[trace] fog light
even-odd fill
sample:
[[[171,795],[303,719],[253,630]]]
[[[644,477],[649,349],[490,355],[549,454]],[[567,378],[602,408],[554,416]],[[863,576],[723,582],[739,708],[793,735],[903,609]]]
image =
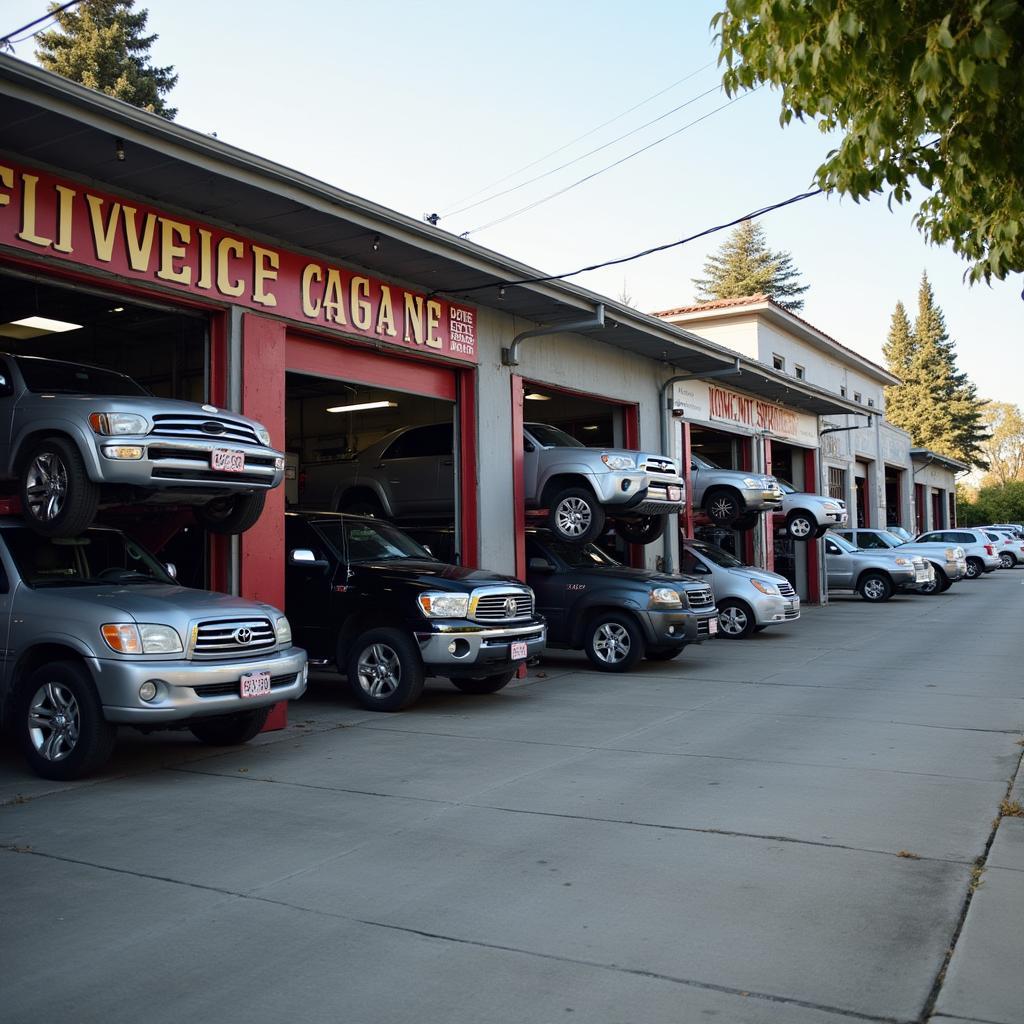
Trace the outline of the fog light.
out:
[[[627,479],[627,480],[622,481],[621,486],[621,491],[626,492],[631,488],[631,481]]]
[[[156,698],[158,689],[156,681],[149,680],[141,684],[138,691],[140,699],[146,702],[150,702]]]
[[[140,446],[107,446],[102,449],[104,456],[109,459],[122,460],[138,460],[143,457],[144,449]]]
[[[449,653],[454,655],[457,649],[457,645],[455,641],[453,641],[449,644],[447,649]]]
[[[304,664],[302,670],[302,681],[304,684],[308,682],[309,667],[308,662]]]
[[[285,459],[282,457],[276,457],[274,461],[274,465],[275,471],[283,471],[285,468]]]
[[[669,626],[668,631],[667,631],[669,635],[674,635],[676,632],[676,627],[674,626]]]

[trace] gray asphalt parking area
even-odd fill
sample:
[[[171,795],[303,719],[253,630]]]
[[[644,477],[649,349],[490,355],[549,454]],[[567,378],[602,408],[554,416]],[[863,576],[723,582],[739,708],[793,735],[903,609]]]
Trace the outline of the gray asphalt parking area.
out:
[[[1020,766],[1024,706],[1019,625],[1024,596],[1023,569],[997,573],[934,598],[898,597],[883,607],[840,597],[826,609],[806,609],[802,622],[739,642],[715,641],[621,677],[594,672],[580,654],[556,654],[497,696],[469,697],[435,680],[418,706],[398,716],[365,713],[326,675],[291,710],[290,728],[229,752],[205,749],[184,735],[124,736],[111,767],[96,779],[70,785],[34,780],[9,750],[0,757],[0,839],[4,881],[3,1020],[278,1022],[282,1020],[384,1022],[673,1022],[699,1020],[812,1024],[849,1020],[916,1021],[928,1013],[1013,1024],[1024,1005],[1017,925],[1024,833],[1013,818],[992,824]]]

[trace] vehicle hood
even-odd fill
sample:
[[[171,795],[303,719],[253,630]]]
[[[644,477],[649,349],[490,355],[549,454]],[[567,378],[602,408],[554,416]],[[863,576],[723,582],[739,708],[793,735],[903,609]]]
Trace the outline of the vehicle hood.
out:
[[[398,559],[369,563],[360,563],[352,566],[353,575],[357,580],[365,575],[377,586],[384,582],[403,583],[412,586],[460,592],[465,592],[477,587],[491,585],[511,585],[523,587],[522,581],[487,570],[475,569],[423,559]]]
[[[811,492],[798,492],[788,493],[784,492],[784,501],[798,503],[804,506],[815,504],[820,505],[827,503],[835,504],[842,508],[846,508],[846,504],[844,500],[830,497]]]
[[[565,571],[561,575],[606,582],[612,580],[641,585],[651,586],[690,587],[697,585],[702,586],[711,586],[701,578],[680,574],[673,574],[624,566],[608,566],[582,569],[573,569]]]
[[[256,421],[221,407],[208,406],[204,408],[203,404],[176,399],[168,399],[156,396],[109,396],[66,394],[61,393],[46,401],[49,406],[73,405],[77,408],[83,407],[80,415],[85,419],[93,411],[122,412],[136,412],[150,417],[154,413],[184,414],[214,418],[219,417],[252,424]],[[39,395],[26,392],[19,401],[39,399]]]
[[[894,553],[918,554],[925,556],[941,555],[944,559],[946,550],[960,548],[962,551],[962,545],[953,543],[935,542],[928,542],[920,543],[915,542],[904,544],[888,550]]]
[[[751,579],[776,585],[789,582],[786,577],[770,571],[754,567],[735,568],[721,569],[720,570],[730,575],[746,579]]]

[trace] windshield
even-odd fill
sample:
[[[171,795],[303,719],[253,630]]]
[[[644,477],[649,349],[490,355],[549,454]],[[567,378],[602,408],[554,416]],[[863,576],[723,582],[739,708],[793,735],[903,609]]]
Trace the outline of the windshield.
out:
[[[793,494],[797,493],[796,488],[789,482],[781,478],[776,477],[777,482],[784,493],[789,494]]]
[[[41,537],[26,527],[3,528],[3,536],[24,582],[32,588],[71,586],[104,586],[140,583],[176,584],[162,565],[142,547],[117,530],[91,529],[83,536],[70,539]]]
[[[375,562],[408,559],[438,561],[433,556],[406,534],[388,523],[369,520],[347,519],[315,521],[315,527],[333,549],[337,557],[353,562]]]
[[[722,468],[712,460],[695,454],[691,454],[691,463],[696,464],[697,467],[718,469]]]
[[[704,558],[716,565],[725,568],[743,568],[744,564],[727,551],[715,545],[705,544],[686,545]]]
[[[536,441],[543,447],[547,448],[554,447],[585,447],[582,443],[557,427],[545,424],[535,423],[529,423],[524,425]]]
[[[569,566],[573,568],[586,568],[617,567],[621,565],[595,545],[590,543],[584,545],[572,544],[552,540],[545,543],[546,548],[553,554]],[[545,552],[538,550],[537,554],[542,558]]]
[[[128,376],[119,373],[88,366],[39,358],[16,356],[16,362],[28,389],[34,393],[84,394],[102,396],[148,396],[148,392]]]
[[[846,539],[835,533],[829,532],[826,537],[833,542],[843,551],[847,553],[852,553],[861,550]]]

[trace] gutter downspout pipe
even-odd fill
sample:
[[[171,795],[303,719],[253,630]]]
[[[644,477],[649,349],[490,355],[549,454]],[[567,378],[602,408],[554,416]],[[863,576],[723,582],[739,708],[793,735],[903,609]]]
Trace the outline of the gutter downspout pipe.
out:
[[[547,326],[524,331],[515,336],[510,346],[501,350],[502,365],[513,367],[519,365],[518,351],[522,342],[528,338],[546,336],[566,332],[578,332],[603,328],[605,324],[605,308],[603,303],[598,303],[593,315],[590,319],[554,324]]]
[[[704,380],[735,376],[742,374],[739,357],[736,357],[732,367],[698,373],[681,374],[670,377],[660,387],[660,411],[659,415],[660,427],[660,453],[675,458],[669,450],[669,424],[672,411],[672,400],[669,391],[675,383],[697,379]],[[675,531],[665,530],[663,537],[663,564],[665,572],[670,573],[674,571],[672,552],[672,532],[678,533],[678,517],[672,517],[676,523]],[[685,499],[688,503],[691,496],[686,494]],[[685,466],[682,475],[685,477]]]

